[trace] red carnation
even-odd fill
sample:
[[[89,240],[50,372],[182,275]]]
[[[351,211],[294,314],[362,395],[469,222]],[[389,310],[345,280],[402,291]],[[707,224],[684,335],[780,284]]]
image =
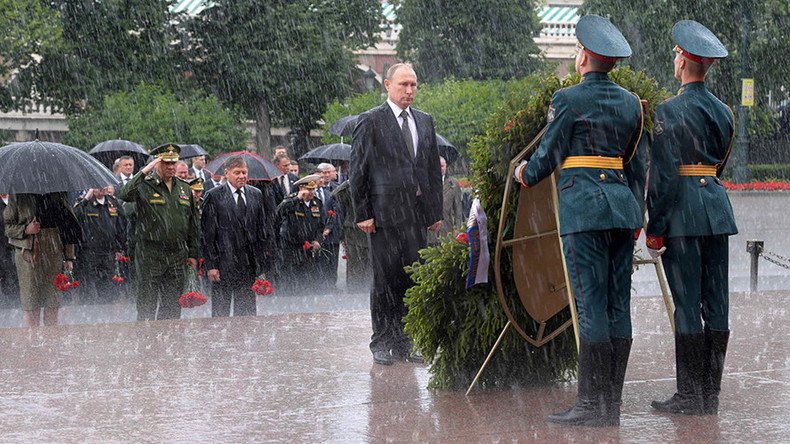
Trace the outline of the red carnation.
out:
[[[178,301],[179,305],[183,308],[191,308],[199,306],[204,304],[207,302],[207,298],[203,295],[196,291],[190,291],[190,292],[182,294]]]
[[[69,283],[69,288],[78,288],[80,284],[79,280],[74,280]]]
[[[458,234],[455,239],[460,243],[465,245],[468,244],[468,236],[466,232],[462,232]]]
[[[128,256],[121,255],[119,258],[119,262],[129,262],[129,260],[130,260]]]
[[[263,296],[273,294],[274,290],[270,282],[270,281],[263,279],[257,278],[251,288],[255,294]]]
[[[303,249],[306,251],[308,251],[311,247],[311,245],[309,241],[305,241],[303,245]]]
[[[335,211],[333,210],[328,210],[328,215],[331,217],[335,217],[336,215]]]
[[[112,278],[113,281],[117,283],[121,283],[124,282],[124,278],[118,275],[114,275]]]
[[[57,288],[62,292],[68,291],[70,285],[69,284],[70,280],[69,277],[62,273],[56,275],[53,285]]]

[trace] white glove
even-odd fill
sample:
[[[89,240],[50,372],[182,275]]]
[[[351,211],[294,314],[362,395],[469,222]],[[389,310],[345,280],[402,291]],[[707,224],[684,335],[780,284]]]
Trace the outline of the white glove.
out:
[[[522,173],[527,164],[527,160],[522,160],[517,166],[514,171],[514,177],[520,184],[522,181]]]
[[[651,258],[655,259],[659,257],[666,251],[666,247],[662,246],[661,248],[657,250],[649,248],[650,247],[647,248],[648,252],[651,257]]]

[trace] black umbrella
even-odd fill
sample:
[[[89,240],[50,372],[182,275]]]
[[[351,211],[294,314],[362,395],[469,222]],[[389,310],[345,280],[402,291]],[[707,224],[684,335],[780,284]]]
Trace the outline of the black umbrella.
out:
[[[198,144],[182,144],[184,145],[179,145],[181,149],[179,156],[181,160],[200,156],[208,156],[208,152]]]
[[[243,157],[247,163],[249,180],[262,180],[271,181],[283,175],[283,174],[272,162],[256,153],[245,151],[237,151],[239,152],[224,153],[219,155],[213,160],[205,166],[205,169],[213,173],[224,174],[224,166],[227,160],[234,156],[239,155]]]
[[[340,118],[336,121],[329,127],[328,132],[332,134],[338,135],[342,137],[348,137],[352,135],[357,119],[358,115],[351,115]]]
[[[134,159],[135,165],[135,171],[139,170],[141,167],[147,163],[150,157],[142,145],[127,140],[119,139],[115,139],[102,142],[93,147],[89,153],[109,169],[111,170],[115,160],[122,156],[128,155]]]
[[[439,155],[445,159],[448,164],[453,162],[458,159],[459,154],[458,150],[448,141],[442,136],[436,133],[437,144]]]
[[[68,192],[117,185],[117,180],[104,165],[90,155],[76,148],[56,143],[36,141],[13,143],[0,148],[0,193],[19,194],[25,193],[44,194],[55,192]]]
[[[332,143],[334,144],[322,145],[308,152],[298,159],[303,160],[313,163],[316,163],[338,161],[348,161],[351,157],[351,145],[340,143]]]

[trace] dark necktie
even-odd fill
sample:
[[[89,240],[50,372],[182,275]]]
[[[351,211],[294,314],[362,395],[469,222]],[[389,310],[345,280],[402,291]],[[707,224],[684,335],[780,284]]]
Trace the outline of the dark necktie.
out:
[[[243,194],[241,189],[237,189],[236,192],[238,196],[237,197],[237,204],[239,212],[242,217],[244,217],[246,212],[246,204],[243,197]]]
[[[402,110],[401,116],[403,119],[401,130],[406,143],[406,146],[412,159],[414,159],[415,155],[412,136],[408,121],[409,115],[406,110]]]

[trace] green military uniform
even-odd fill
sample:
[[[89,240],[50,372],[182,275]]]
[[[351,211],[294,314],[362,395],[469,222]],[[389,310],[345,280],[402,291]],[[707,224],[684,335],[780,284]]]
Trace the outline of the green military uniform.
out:
[[[686,414],[717,413],[721,378],[729,334],[728,315],[728,236],[737,233],[732,207],[719,177],[726,163],[734,137],[734,117],[731,110],[708,90],[702,80],[684,84],[676,96],[657,106],[648,195],[649,222],[646,229],[649,249],[658,250],[666,246],[662,261],[675,306],[677,393],[667,401],[656,401],[651,405],[658,410]],[[719,40],[705,26],[693,21],[681,21],[672,29],[679,61],[710,66],[716,58],[725,57],[728,53]]]
[[[604,18],[588,14],[577,23],[577,37],[583,52],[577,57],[577,65],[586,58],[589,68],[580,84],[554,92],[548,112],[548,125],[539,147],[526,165],[517,169],[517,177],[524,186],[534,186],[560,168],[561,172],[557,183],[559,199],[559,227],[567,269],[578,312],[580,344],[579,359],[579,403],[567,412],[550,416],[548,421],[566,424],[598,426],[619,424],[620,395],[632,340],[630,297],[634,233],[643,224],[644,160],[640,148],[644,116],[639,98],[610,80],[607,72],[595,72],[592,58],[613,64],[620,58],[631,56],[631,48],[617,28]]]
[[[94,196],[90,199],[79,201],[74,207],[74,211],[83,229],[84,237],[78,248],[78,254],[80,261],[76,264],[75,271],[81,283],[80,288],[80,293],[86,296],[88,302],[107,301],[120,292],[117,284],[111,280],[115,273],[115,252],[121,253],[125,252],[126,236],[126,221],[120,203],[111,195],[106,195],[102,204]]]
[[[178,300],[184,289],[186,274],[187,258],[197,258],[199,254],[199,222],[198,207],[194,201],[190,187],[187,182],[176,177],[172,177],[172,189],[168,188],[154,170],[148,176],[140,171],[121,189],[120,198],[127,202],[134,202],[136,207],[136,220],[134,233],[138,320],[167,319],[176,319],[180,317],[180,308]],[[174,145],[166,145],[155,150],[150,154],[161,152],[167,147],[179,148]],[[157,314],[157,303],[159,299],[159,309]]]

